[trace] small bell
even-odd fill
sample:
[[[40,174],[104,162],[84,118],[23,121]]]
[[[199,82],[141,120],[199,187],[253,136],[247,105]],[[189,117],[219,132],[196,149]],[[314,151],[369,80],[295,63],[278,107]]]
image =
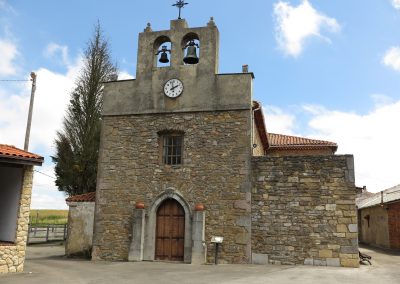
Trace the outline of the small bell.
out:
[[[168,47],[166,46],[162,46],[162,49],[159,51],[158,51],[156,55],[160,54],[161,52],[161,55],[159,61],[161,63],[168,63],[169,61],[167,52],[172,52],[166,48]]]
[[[192,39],[187,45],[187,51],[186,55],[183,60],[185,64],[197,64],[199,61],[199,59],[197,55],[197,51],[196,46],[199,47]]]
[[[169,61],[168,56],[166,52],[162,52],[159,60],[160,63],[168,63]]]

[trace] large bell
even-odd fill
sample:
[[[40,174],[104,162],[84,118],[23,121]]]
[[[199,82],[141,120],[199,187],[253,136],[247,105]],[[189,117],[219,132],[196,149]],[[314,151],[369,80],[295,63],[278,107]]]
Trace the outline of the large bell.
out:
[[[162,51],[159,61],[161,63],[168,63],[169,61],[167,53],[164,51],[163,53]]]
[[[196,46],[194,45],[190,45],[187,47],[187,51],[186,55],[183,60],[185,64],[197,64],[199,62],[199,58],[197,57],[197,53]]]

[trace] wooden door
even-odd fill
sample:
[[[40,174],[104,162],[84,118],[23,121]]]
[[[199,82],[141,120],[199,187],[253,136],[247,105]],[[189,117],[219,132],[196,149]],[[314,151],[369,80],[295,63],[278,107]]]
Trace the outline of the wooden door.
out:
[[[179,261],[183,261],[184,257],[184,243],[185,221],[185,215],[183,207],[174,199],[167,199],[159,206],[157,213],[156,236],[156,246],[155,259],[158,260]]]

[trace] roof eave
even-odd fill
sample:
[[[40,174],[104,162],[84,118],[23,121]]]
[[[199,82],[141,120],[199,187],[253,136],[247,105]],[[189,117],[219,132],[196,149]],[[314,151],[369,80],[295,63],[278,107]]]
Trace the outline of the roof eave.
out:
[[[0,154],[0,162],[4,163],[13,164],[31,165],[36,166],[41,166],[44,161],[44,159],[43,158],[39,159],[33,158],[29,158],[17,156],[13,156],[5,155]]]

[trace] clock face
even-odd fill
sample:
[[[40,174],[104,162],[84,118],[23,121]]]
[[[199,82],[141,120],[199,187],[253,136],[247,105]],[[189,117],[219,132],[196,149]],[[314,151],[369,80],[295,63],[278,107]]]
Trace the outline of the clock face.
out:
[[[176,79],[169,79],[164,86],[164,91],[165,95],[171,98],[175,98],[182,94],[183,90],[183,84],[180,80]]]

